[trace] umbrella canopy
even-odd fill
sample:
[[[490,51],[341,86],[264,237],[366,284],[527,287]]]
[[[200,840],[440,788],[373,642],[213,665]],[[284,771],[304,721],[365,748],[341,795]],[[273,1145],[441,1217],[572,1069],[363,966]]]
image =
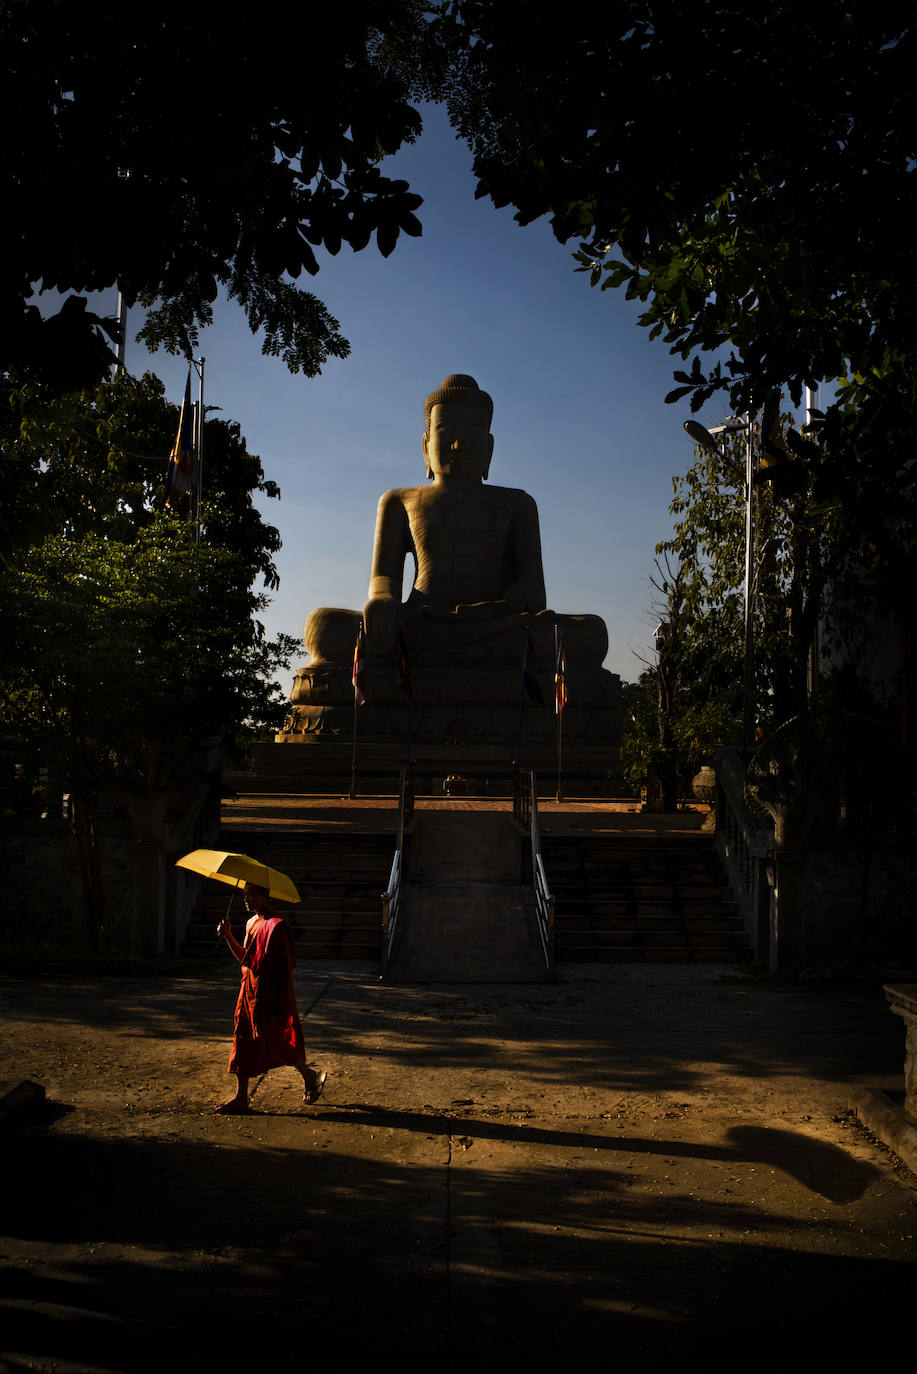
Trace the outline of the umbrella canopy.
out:
[[[175,861],[177,866],[235,887],[242,887],[248,883],[264,888],[273,899],[294,904],[301,900],[297,889],[289,877],[243,854],[203,849],[197,849]]]

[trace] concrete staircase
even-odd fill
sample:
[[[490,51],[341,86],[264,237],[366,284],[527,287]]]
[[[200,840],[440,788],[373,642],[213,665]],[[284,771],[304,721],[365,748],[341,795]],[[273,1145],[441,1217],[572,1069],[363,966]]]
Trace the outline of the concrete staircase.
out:
[[[557,962],[736,962],[752,958],[750,944],[709,836],[694,832],[556,835],[542,828],[542,848],[548,884],[555,897],[555,958]],[[534,981],[546,976],[528,888],[520,884],[522,839],[507,813],[476,809],[475,802],[457,801],[454,809],[418,811],[399,931],[388,974],[393,981]],[[224,827],[214,847],[247,853],[292,876],[303,898],[290,915],[300,958],[381,961],[381,895],[387,884],[396,841],[391,825],[330,819],[309,826],[298,824],[296,810],[276,797],[257,823],[246,817]],[[231,890],[223,884],[205,882],[183,946],[183,953],[217,957],[216,925],[225,912]],[[237,931],[244,918],[240,893],[233,901],[233,918]]]
[[[386,976],[391,982],[525,983],[543,980],[547,974],[529,891],[521,884],[522,838],[510,815],[459,809],[416,814],[410,884],[404,895],[399,928]]]
[[[738,962],[752,958],[750,943],[710,837],[695,832],[672,835],[574,837],[542,835],[542,850],[549,885],[555,897],[555,958],[557,962]]]
[[[231,851],[247,853],[290,876],[299,890],[303,901],[290,914],[299,958],[380,960],[381,954],[381,894],[387,885],[395,844],[394,834],[353,831],[344,833],[247,831],[224,828],[217,846]],[[217,881],[205,882],[183,946],[183,953],[203,956],[216,951],[214,931],[227,906],[231,889]],[[233,902],[233,922],[237,930],[245,918],[240,893]]]

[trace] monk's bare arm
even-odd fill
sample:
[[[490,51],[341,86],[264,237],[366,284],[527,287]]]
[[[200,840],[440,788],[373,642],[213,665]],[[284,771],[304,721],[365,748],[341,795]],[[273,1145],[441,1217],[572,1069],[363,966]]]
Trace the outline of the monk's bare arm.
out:
[[[218,936],[224,939],[237,961],[241,962],[244,952],[243,947],[236,938],[232,930],[232,926],[225,917],[218,928]]]

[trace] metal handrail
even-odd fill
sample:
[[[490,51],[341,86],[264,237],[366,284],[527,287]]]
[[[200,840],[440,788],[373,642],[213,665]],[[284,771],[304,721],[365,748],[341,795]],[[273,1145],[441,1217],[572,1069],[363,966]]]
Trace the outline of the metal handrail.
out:
[[[526,831],[530,830],[531,818],[531,801],[532,789],[529,781],[533,775],[524,773],[520,768],[514,766],[513,777],[513,812],[514,820]]]
[[[554,958],[554,929],[555,899],[548,886],[541,849],[538,813],[536,777],[533,771],[516,770],[514,774],[514,817],[521,826],[528,830],[531,844],[533,886],[536,919],[548,973],[552,974]]]
[[[414,765],[412,761],[400,770],[398,836],[387,888],[380,896],[382,904],[382,965],[381,976],[385,978],[394,942],[400,908],[405,842],[405,829],[414,817]]]

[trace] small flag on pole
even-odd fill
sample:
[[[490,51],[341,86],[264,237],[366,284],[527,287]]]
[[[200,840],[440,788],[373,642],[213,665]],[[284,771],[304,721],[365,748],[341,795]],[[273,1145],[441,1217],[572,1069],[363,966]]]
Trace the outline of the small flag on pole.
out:
[[[166,508],[175,505],[189,488],[191,478],[192,430],[191,370],[190,365],[182,404],[177,435],[170,457],[163,504]]]
[[[364,639],[363,626],[361,622],[355,646],[353,664],[352,677],[355,705],[359,706],[365,703],[364,656]]]
[[[559,718],[564,711],[567,701],[567,694],[565,676],[565,657],[562,633],[558,637],[557,654],[555,668],[555,713]]]
[[[540,706],[546,705],[535,674],[536,659],[531,631],[526,628],[525,635],[523,661],[523,683],[524,691],[529,700]]]
[[[399,629],[398,642],[398,670],[399,686],[409,705],[414,705],[410,664],[407,655],[403,634]]]

